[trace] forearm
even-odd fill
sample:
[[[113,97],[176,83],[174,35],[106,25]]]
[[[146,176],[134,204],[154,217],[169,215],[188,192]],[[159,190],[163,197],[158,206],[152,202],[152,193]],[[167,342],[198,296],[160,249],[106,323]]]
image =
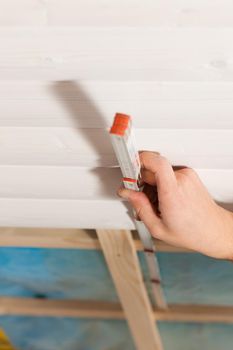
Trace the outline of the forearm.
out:
[[[226,210],[222,209],[224,210],[223,227],[223,237],[226,237],[226,249],[227,258],[231,260],[233,260],[233,212]],[[229,244],[227,244],[228,241]]]

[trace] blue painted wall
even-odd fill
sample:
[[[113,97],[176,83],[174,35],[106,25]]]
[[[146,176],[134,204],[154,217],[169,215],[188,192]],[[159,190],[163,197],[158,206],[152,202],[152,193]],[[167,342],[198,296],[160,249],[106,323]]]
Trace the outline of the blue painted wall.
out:
[[[43,296],[47,298],[72,298],[114,301],[119,301],[101,251],[90,250],[30,249],[22,248],[0,248],[0,295],[4,295],[32,297]],[[122,321],[109,321],[56,318],[8,317],[0,317],[0,327],[4,328],[15,345],[21,350],[108,350],[133,349],[132,341],[126,323]],[[233,304],[233,263],[211,259],[198,254],[181,253],[159,253],[158,257],[160,265],[164,290],[169,303],[217,304],[222,305]],[[165,350],[195,350],[199,349],[210,350],[233,350],[233,325],[210,325],[161,323],[160,327],[162,334]],[[145,279],[147,279],[147,271],[142,252],[139,256]]]
[[[122,321],[110,321],[86,320],[63,318],[44,318],[22,317],[11,317],[0,317],[0,324],[6,331],[14,345],[20,349],[25,350],[135,350],[126,322]],[[215,324],[173,323],[159,323],[159,326],[165,350],[233,350],[233,325],[227,325]]]
[[[231,262],[209,258],[200,254],[184,253],[161,253],[158,254],[161,271],[162,279],[166,296],[169,303],[174,303],[185,304],[189,303],[196,304],[233,305],[233,265]]]
[[[0,295],[23,296],[33,296],[41,294],[49,298],[75,298],[114,301],[118,300],[112,281],[103,257],[102,252],[91,250],[79,250],[12,248],[0,248]],[[158,253],[158,257],[161,271],[164,290],[169,303],[219,304],[224,305],[233,304],[233,266],[231,262],[215,260],[198,254],[182,253]],[[139,256],[145,279],[147,279],[147,271],[142,252]]]

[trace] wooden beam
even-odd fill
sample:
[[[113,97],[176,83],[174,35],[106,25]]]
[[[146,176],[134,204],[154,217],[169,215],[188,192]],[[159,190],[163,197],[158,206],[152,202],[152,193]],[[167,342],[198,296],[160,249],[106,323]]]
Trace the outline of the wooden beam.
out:
[[[124,319],[124,314],[122,309],[119,304],[104,302],[87,301],[71,300],[63,300],[26,298],[10,297],[0,297],[0,315],[15,315],[30,316],[53,317],[71,317],[107,319]]]
[[[154,315],[156,320],[164,321],[187,322],[210,323],[233,323],[233,306],[218,306],[196,305],[170,305],[166,311],[162,310],[158,310],[158,309],[154,311]]]
[[[125,315],[120,304],[109,302],[88,301],[53,299],[40,299],[28,298],[6,297],[0,297],[0,315],[16,315],[23,316],[46,317],[60,317],[83,318],[110,319],[125,319]],[[233,324],[233,306],[218,306],[196,305],[169,305],[169,308],[165,310],[153,309],[153,316],[156,321],[209,323],[216,323]]]
[[[127,230],[106,230],[97,230],[97,234],[109,269],[117,291],[130,329],[137,349],[140,350],[159,350],[163,349],[158,329],[155,324],[151,307],[147,292],[144,284],[136,251],[131,232]]]
[[[101,249],[101,247],[97,236],[95,230],[73,229],[29,228],[20,228],[2,227],[0,230],[0,247],[28,247],[49,248],[72,249]],[[177,247],[171,246],[159,240],[155,240],[157,251],[166,252],[192,252],[192,251]],[[143,248],[136,232],[133,232],[133,241],[137,250],[142,251]]]
[[[95,230],[74,229],[70,229],[32,228],[4,228],[0,228],[0,247],[28,247],[49,248],[72,249],[100,249],[100,246]]]

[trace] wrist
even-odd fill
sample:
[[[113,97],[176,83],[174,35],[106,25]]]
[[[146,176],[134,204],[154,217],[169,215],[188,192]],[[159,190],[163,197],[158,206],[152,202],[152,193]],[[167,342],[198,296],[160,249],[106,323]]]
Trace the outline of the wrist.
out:
[[[229,260],[233,261],[233,212],[223,209],[224,211],[224,219],[223,221],[224,225],[223,230],[224,236],[226,239],[227,250],[227,254],[226,258]]]

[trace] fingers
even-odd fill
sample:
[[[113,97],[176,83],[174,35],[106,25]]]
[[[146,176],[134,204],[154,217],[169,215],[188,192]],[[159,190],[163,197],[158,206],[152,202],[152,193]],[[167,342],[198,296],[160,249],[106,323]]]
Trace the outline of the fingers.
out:
[[[142,181],[151,185],[156,185],[156,183],[154,173],[149,170],[145,169],[146,168],[141,167],[141,175]],[[141,153],[148,153],[149,151],[144,150],[140,150],[139,153],[139,157],[142,159],[140,160],[142,164],[142,162],[144,155]],[[160,154],[159,152],[151,151],[149,152],[155,154],[156,156],[160,156]],[[142,157],[141,155],[142,154]]]
[[[141,177],[143,181],[144,182],[148,184],[154,186],[152,185],[156,185],[156,183],[155,174],[149,170],[145,169],[146,168],[141,168]]]
[[[160,197],[166,194],[171,194],[175,192],[177,188],[177,184],[176,177],[173,170],[171,165],[166,158],[156,154],[155,152],[144,151],[140,153],[140,158],[142,169],[143,180],[151,185],[156,184],[157,186],[159,197]]]
[[[159,238],[161,238],[162,224],[161,219],[157,216],[153,207],[147,196],[142,192],[138,192],[131,190],[123,188],[118,189],[118,194],[123,198],[127,199],[133,207],[135,210],[137,215],[144,223],[147,227],[151,234]]]

